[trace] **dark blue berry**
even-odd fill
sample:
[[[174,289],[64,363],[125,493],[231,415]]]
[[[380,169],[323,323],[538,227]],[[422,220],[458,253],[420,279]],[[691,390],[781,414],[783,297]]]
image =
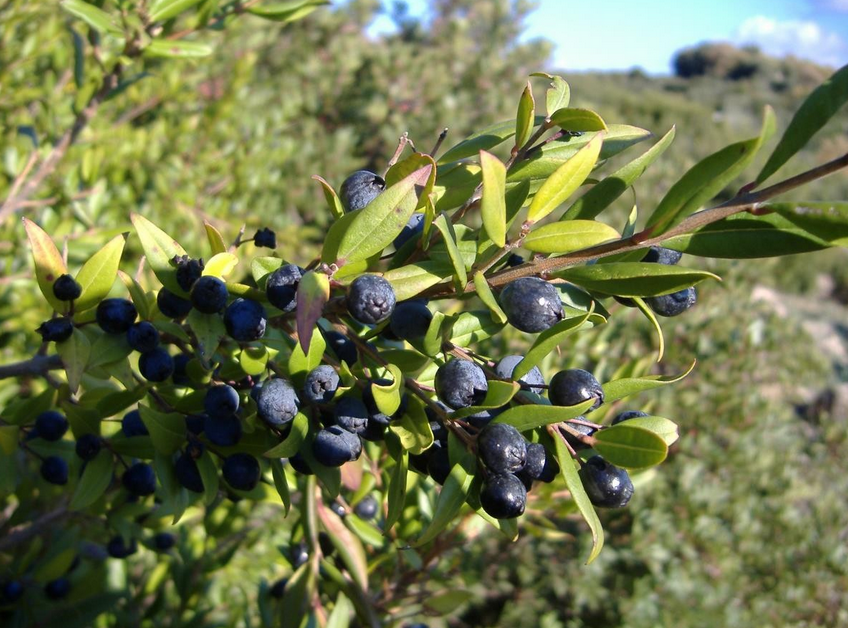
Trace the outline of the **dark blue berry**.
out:
[[[543,376],[539,368],[534,366],[530,371],[517,380],[531,391],[537,394],[542,394],[545,381]],[[495,367],[495,372],[498,377],[507,380],[513,380],[512,375],[515,369],[524,358],[520,356],[511,355],[513,356],[507,356],[500,360]]]
[[[354,506],[354,513],[359,517],[365,520],[371,520],[375,518],[379,509],[379,504],[375,498],[369,495],[367,495]]]
[[[142,376],[147,380],[153,382],[164,382],[171,376],[174,370],[174,363],[173,359],[166,349],[159,347],[141,354],[138,361],[139,370]]]
[[[695,287],[690,287],[683,290],[670,294],[654,297],[645,298],[645,303],[657,314],[664,317],[674,317],[679,315],[686,311],[695,305],[697,301],[697,293]]]
[[[646,413],[641,411],[625,411],[620,413],[612,420],[611,425],[616,425],[622,422],[637,418],[650,416]]]
[[[40,469],[40,472],[44,480],[52,484],[59,485],[64,485],[68,483],[69,470],[67,462],[63,458],[56,456],[49,456],[43,459]]]
[[[641,261],[652,263],[656,263],[664,265],[675,265],[681,260],[683,253],[663,247],[657,246],[651,246]]]
[[[104,332],[112,334],[121,334],[126,333],[135,321],[137,317],[137,312],[135,306],[128,299],[114,298],[102,300],[98,305],[96,311],[96,319],[97,323]]]
[[[172,375],[172,382],[175,386],[182,387],[191,387],[192,381],[188,374],[187,370],[188,364],[191,360],[193,356],[183,353],[177,355],[173,357],[174,363],[174,371]]]
[[[424,226],[424,214],[420,213],[414,213],[409,219],[407,223],[393,242],[395,249],[399,249],[410,240],[414,238],[418,238],[423,232]]]
[[[299,400],[293,387],[288,380],[281,378],[273,378],[264,383],[257,399],[257,412],[260,419],[270,426],[278,428],[283,426],[292,420],[298,411]]]
[[[153,324],[147,321],[141,321],[131,326],[127,333],[127,341],[130,347],[134,350],[143,353],[151,351],[159,346],[160,338],[159,332]]]
[[[102,447],[102,441],[101,437],[95,434],[87,434],[80,436],[75,445],[75,452],[82,460],[87,461],[93,460],[99,453]]]
[[[581,451],[589,448],[589,445],[586,444],[581,440],[567,431],[563,430],[563,435],[567,443],[576,451]],[[568,426],[573,430],[584,436],[592,436],[597,431],[596,428],[582,424],[568,421]],[[579,416],[578,419],[585,420],[585,417]]]
[[[414,340],[422,338],[426,335],[433,316],[425,302],[418,300],[403,302],[397,305],[390,318],[390,327],[392,331],[399,339],[408,340]]]
[[[61,301],[72,301],[78,299],[81,295],[82,289],[79,283],[68,274],[63,274],[54,281],[52,288],[54,296]]]
[[[306,400],[313,403],[329,403],[334,396],[339,385],[340,381],[338,374],[332,366],[326,365],[320,365],[311,371],[307,376],[305,381],[303,393]]]
[[[227,332],[234,340],[241,342],[249,342],[257,340],[263,337],[266,331],[267,317],[265,309],[259,302],[250,299],[238,298],[225,309],[224,321]]]
[[[282,599],[284,595],[288,580],[287,578],[281,578],[274,582],[269,589],[269,595],[276,599]]]
[[[228,293],[226,285],[221,279],[213,276],[201,276],[194,284],[191,291],[191,302],[194,308],[203,313],[210,314],[218,313],[225,308],[228,298]]]
[[[448,448],[447,444],[443,444],[436,440],[427,452],[426,471],[438,485],[443,485],[449,476],[451,469]]]
[[[340,361],[344,361],[350,366],[354,365],[358,359],[358,352],[355,343],[339,332],[333,331],[324,332],[324,337],[328,347],[330,348]]]
[[[335,513],[338,517],[343,518],[347,516],[347,512],[344,506],[338,501],[334,499],[328,506],[331,511]]]
[[[240,441],[242,434],[242,427],[241,422],[235,415],[231,415],[222,417],[213,417],[207,415],[204,424],[204,433],[206,437],[212,444],[224,447],[236,445]]]
[[[290,312],[295,310],[297,302],[296,299],[297,288],[305,270],[293,264],[285,264],[273,272],[268,278],[266,282],[266,295],[270,304],[284,312]]]
[[[45,595],[52,600],[57,600],[65,598],[70,593],[71,587],[70,581],[64,577],[60,577],[47,583],[44,588]]]
[[[349,212],[359,210],[365,207],[385,190],[386,183],[383,178],[372,172],[365,170],[355,172],[345,179],[340,189],[340,200],[345,210]]]
[[[5,604],[11,604],[19,600],[23,596],[24,588],[21,582],[17,580],[5,581],[0,586],[0,603]]]
[[[338,400],[334,408],[334,418],[336,425],[354,434],[363,434],[366,430],[369,418],[369,414],[365,405],[360,399],[350,396],[345,396]]]
[[[203,481],[195,460],[187,453],[183,451],[177,459],[175,465],[175,475],[180,485],[189,490],[198,493],[202,493],[204,489]]]
[[[237,412],[240,406],[240,399],[237,391],[232,387],[225,384],[213,386],[207,390],[204,400],[204,407],[205,413],[211,417],[219,418],[231,416]]]
[[[521,470],[524,466],[526,461],[526,451],[527,443],[516,427],[503,423],[492,423],[483,429],[478,436],[477,443],[478,455],[485,466],[492,472],[496,474],[507,473],[514,473]]]
[[[161,313],[165,316],[172,319],[181,319],[188,315],[192,309],[192,305],[191,301],[178,296],[164,287],[157,293],[157,305]]]
[[[136,553],[138,548],[136,540],[132,539],[127,543],[121,535],[116,535],[110,539],[106,546],[107,552],[112,558],[124,559]]]
[[[488,384],[483,370],[473,362],[462,359],[453,359],[438,368],[435,377],[435,387],[439,400],[454,409],[462,408],[480,404],[484,399],[488,390]]]
[[[621,508],[627,505],[634,492],[634,488],[629,476],[626,471],[609,463],[600,456],[595,455],[583,464],[579,472],[582,483],[590,500],[595,506],[609,508]]]
[[[553,405],[562,406],[571,406],[579,404],[590,399],[596,400],[588,411],[598,408],[604,402],[604,393],[600,384],[592,374],[582,369],[568,369],[557,373],[551,380],[548,391],[549,399]]]
[[[314,473],[305,458],[298,453],[288,459],[288,461],[292,468],[297,472],[304,475],[313,475]]]
[[[132,410],[124,415],[121,422],[122,430],[125,436],[129,437],[140,436],[145,436],[149,435],[149,432],[141,417],[139,410]]]
[[[276,235],[274,231],[266,227],[267,228],[262,228],[257,231],[253,239],[255,246],[273,249],[277,247]]]
[[[361,453],[362,445],[359,436],[337,426],[331,426],[318,432],[312,446],[313,454],[317,462],[329,467],[341,467],[345,462],[357,460]]]
[[[519,330],[531,333],[544,331],[563,319],[564,314],[561,299],[559,293],[553,285],[537,277],[525,277],[510,282],[503,290],[500,295],[499,301],[510,323]]]
[[[232,488],[243,491],[251,491],[258,484],[260,477],[260,465],[255,457],[245,453],[237,453],[229,456],[225,459],[222,468],[222,475],[224,479]]]
[[[124,487],[130,494],[138,496],[146,496],[151,495],[155,492],[156,484],[155,474],[153,469],[148,463],[137,462],[124,472],[122,479],[122,483]]]
[[[67,431],[69,426],[68,422],[64,415],[54,410],[49,410],[38,415],[35,421],[35,430],[38,436],[44,440],[49,441],[59,441]]]
[[[43,322],[35,331],[41,335],[43,342],[63,342],[71,337],[74,328],[72,320],[68,318],[62,317],[48,320]]]
[[[202,259],[196,260],[190,258],[186,255],[174,257],[174,261],[177,266],[175,274],[177,283],[184,292],[190,292],[194,284],[201,278],[204,267],[204,263]]]
[[[396,305],[396,296],[390,283],[383,278],[376,275],[361,275],[354,280],[349,287],[346,302],[349,313],[357,321],[364,324],[377,324],[390,317]]]
[[[203,431],[207,415],[203,414],[192,414],[186,416],[185,419],[186,428],[188,432],[194,435],[200,435]]]
[[[159,532],[154,535],[153,542],[154,547],[157,551],[164,552],[173,548],[176,543],[176,536],[173,534],[165,532]]]
[[[511,519],[520,516],[525,509],[527,495],[525,486],[519,478],[511,474],[493,474],[488,477],[481,488],[480,497],[480,503],[486,513],[497,519]]]

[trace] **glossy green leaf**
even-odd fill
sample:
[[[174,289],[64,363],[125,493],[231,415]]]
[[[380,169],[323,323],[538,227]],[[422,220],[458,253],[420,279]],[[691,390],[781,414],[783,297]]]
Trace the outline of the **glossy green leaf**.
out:
[[[253,376],[258,376],[265,372],[270,355],[266,346],[262,344],[254,344],[243,348],[239,353],[239,364],[242,370],[247,374]]]
[[[155,449],[162,454],[169,455],[177,451],[186,440],[185,419],[180,413],[165,413],[154,410],[140,403],[138,409],[142,420],[148,430]]]
[[[806,99],[795,114],[780,141],[756,178],[758,184],[766,180],[787,162],[800,150],[807,145],[809,141],[848,101],[848,64],[833,74],[829,79],[817,87]]]
[[[564,254],[591,247],[603,243],[620,239],[619,234],[615,229],[603,223],[591,220],[571,220],[573,221],[551,223],[535,228],[525,237],[522,246],[533,252],[551,254]]]
[[[286,517],[291,510],[291,497],[282,462],[279,458],[272,458],[270,462],[272,473],[273,482],[284,506]]]
[[[515,120],[511,119],[493,124],[468,137],[444,153],[438,162],[440,167],[469,157],[478,155],[481,150],[491,150],[515,135]],[[537,116],[533,122],[534,126],[544,123],[544,116]]]
[[[217,350],[220,343],[226,335],[226,329],[220,315],[216,314],[204,314],[193,308],[187,318],[187,322],[198,341],[197,356],[204,362],[208,362]]]
[[[350,601],[343,593],[339,593],[336,597],[335,603],[324,628],[348,628],[350,625],[350,620],[354,610],[354,606]]]
[[[574,132],[582,132],[603,131],[607,130],[607,125],[599,115],[595,112],[590,110],[577,108],[561,108],[550,116],[550,125]]]
[[[149,295],[136,280],[123,271],[118,270],[118,276],[124,284],[128,291],[135,307],[141,320],[151,320],[153,317],[153,310],[155,298],[152,294]]]
[[[632,469],[639,469],[657,465],[664,461],[668,452],[668,447],[663,438],[653,432],[631,424],[627,421],[617,425],[597,431],[594,435],[595,441],[594,449],[610,463],[620,467]]]
[[[211,252],[213,256],[227,251],[227,246],[223,239],[223,237],[217,229],[213,225],[208,222],[204,221],[204,226]]]
[[[569,453],[562,439],[558,437],[553,437],[556,454],[560,469],[560,474],[564,480],[567,487],[571,494],[572,498],[583,518],[589,526],[593,541],[593,546],[586,563],[589,564],[595,560],[602,550],[604,542],[604,531],[597,514],[582,484],[575,462]]]
[[[283,259],[275,257],[256,257],[251,262],[251,276],[260,288],[264,289],[267,276],[272,273],[286,263]]]
[[[340,557],[358,586],[367,592],[368,586],[367,560],[364,548],[358,538],[348,529],[337,515],[326,507],[321,499],[316,499],[316,514],[327,532]]]
[[[648,416],[646,417],[638,417],[626,420],[626,424],[648,430],[659,436],[669,447],[678,440],[679,436],[678,426],[672,421],[666,418],[655,416]]]
[[[96,30],[104,34],[119,36],[124,35],[117,20],[113,19],[113,16],[99,8],[83,0],[62,0],[59,5],[66,11],[72,15],[84,21]]]
[[[637,307],[648,320],[656,332],[658,340],[657,362],[661,362],[664,353],[665,347],[664,337],[661,326],[656,315],[645,302],[641,297],[631,297]]]
[[[421,261],[388,271],[382,276],[391,283],[398,301],[406,300],[416,296],[425,290],[451,277],[451,267],[440,262],[428,261]]]
[[[420,546],[435,539],[450,523],[454,521],[465,503],[474,478],[474,457],[461,446],[462,452],[457,463],[452,466],[450,473],[439,494],[431,521],[415,542],[414,546]]]
[[[345,523],[350,530],[364,543],[373,547],[382,548],[385,544],[385,539],[381,531],[371,523],[365,521],[352,512],[345,519]]]
[[[395,461],[395,465],[390,476],[387,500],[387,514],[384,527],[385,533],[388,533],[397,522],[402,514],[406,498],[408,467],[408,451],[402,450]]]
[[[86,336],[79,328],[75,328],[70,338],[62,342],[56,344],[56,351],[60,355],[66,374],[70,391],[75,394],[78,389],[90,357],[91,347],[90,342]]]
[[[489,309],[491,313],[493,321],[500,324],[505,324],[508,319],[498,303],[496,298],[483,273],[478,271],[474,276],[474,286],[478,296]]]
[[[525,356],[515,367],[512,377],[517,380],[525,375],[537,365],[552,351],[569,336],[579,330],[590,317],[591,311],[582,316],[567,318],[561,321],[539,334]]]
[[[624,378],[611,381],[603,385],[605,400],[607,404],[643,391],[649,390],[677,382],[685,378],[694,368],[696,363],[694,361],[691,366],[683,373],[679,375],[665,376],[654,375],[632,378]]]
[[[719,277],[709,272],[680,267],[643,262],[622,262],[616,263],[572,267],[557,272],[556,276],[572,282],[589,290],[611,295],[628,296],[655,296],[679,291],[709,278],[721,281]]]
[[[288,367],[290,375],[295,377],[306,374],[321,364],[324,352],[326,348],[326,342],[320,333],[313,333],[309,346],[309,351],[305,355],[300,342],[293,348],[289,357]]]
[[[202,272],[202,276],[212,276],[223,280],[234,270],[238,263],[238,259],[234,254],[227,252],[222,252],[214,255],[206,262]]]
[[[345,211],[339,197],[332,186],[324,179],[317,175],[313,175],[312,179],[316,181],[321,185],[323,194],[328,207],[334,219],[337,219],[344,215]]]
[[[32,575],[33,578],[37,583],[42,584],[60,577],[68,572],[77,556],[77,552],[76,548],[64,549],[53,555],[39,566]]]
[[[204,489],[204,503],[208,506],[217,498],[220,482],[219,473],[212,456],[209,451],[204,451],[200,457],[196,460],[196,464],[199,471]]]
[[[309,426],[309,421],[307,416],[299,412],[295,417],[292,422],[290,430],[286,438],[277,445],[263,454],[263,456],[270,459],[279,458],[289,458],[295,455],[299,451],[301,444],[305,439],[307,435]]]
[[[848,202],[801,202],[793,203],[788,202],[784,203],[771,203],[765,204],[759,209],[767,211],[772,210],[794,225],[815,237],[832,245],[844,247],[848,246]]]
[[[151,41],[149,45],[144,49],[144,55],[148,57],[175,58],[199,58],[208,56],[212,54],[213,48],[209,45],[198,42],[192,42],[180,40],[161,39]]]
[[[336,263],[340,266],[348,263],[364,260],[380,252],[390,244],[401,231],[418,205],[420,196],[424,191],[435,169],[435,165],[430,157],[430,164],[417,170],[393,186],[388,188],[364,208],[349,215],[355,216],[347,226],[339,242]]]
[[[639,157],[624,166],[602,180],[573,203],[563,216],[562,220],[592,219],[624,193],[671,144],[675,136],[676,130],[674,125],[658,142]]]
[[[420,344],[423,353],[428,356],[433,357],[437,355],[442,350],[442,340],[443,330],[446,319],[445,315],[439,311],[433,312],[433,317],[426,333]]]
[[[388,429],[397,436],[404,450],[412,454],[420,454],[433,444],[434,437],[421,401],[416,398],[411,398],[408,404],[407,411],[401,417],[390,422]]]
[[[281,2],[252,6],[247,9],[248,12],[264,19],[280,23],[286,23],[298,20],[305,17],[322,5],[330,4],[329,0],[294,0],[296,1]]]
[[[530,136],[534,125],[535,113],[535,101],[532,92],[532,87],[529,81],[522,93],[520,98],[516,116],[515,131],[515,146],[520,147],[524,146]]]
[[[68,304],[57,299],[53,294],[52,286],[56,279],[63,274],[67,274],[67,269],[63,259],[50,236],[31,220],[23,218],[24,223],[33,257],[37,282],[43,295],[56,312],[65,312],[68,308]]]
[[[646,225],[654,236],[666,231],[700,208],[719,193],[738,176],[750,164],[765,141],[769,139],[774,132],[776,123],[773,111],[770,107],[766,107],[762,127],[759,135],[753,138],[732,144],[716,152],[702,160],[694,166],[678,181],[672,186],[651,215]]]
[[[204,0],[157,0],[150,5],[149,14],[149,18],[152,22],[168,20],[184,12],[203,1]]]
[[[77,273],[76,280],[82,288],[81,296],[75,302],[75,309],[80,312],[96,305],[109,294],[116,277],[125,242],[125,237],[121,235],[114,238],[88,260]]]
[[[603,136],[599,134],[559,167],[545,181],[537,192],[530,204],[527,218],[528,222],[535,222],[547,216],[558,207],[582,185],[597,162],[603,140]]]
[[[527,159],[516,164],[508,171],[507,184],[530,180],[546,179],[591,141],[603,133],[603,145],[600,152],[599,161],[607,159],[642,141],[649,139],[652,135],[649,131],[628,125],[608,124],[608,130],[603,132],[590,132],[575,136],[566,137],[553,141],[530,153]]]
[[[21,431],[17,425],[2,425],[0,428],[0,452],[6,456],[12,456],[17,450],[19,442],[19,436],[21,435]]]
[[[289,577],[280,607],[279,617],[285,617],[285,628],[300,628],[305,625],[305,621],[309,607],[309,586],[311,578],[311,566],[308,561],[302,565]]]
[[[593,404],[594,400],[589,400],[573,406],[564,407],[540,404],[528,404],[512,407],[496,417],[493,422],[511,425],[519,431],[524,432],[541,427],[575,418],[585,413]]]
[[[450,342],[461,347],[466,347],[476,342],[482,341],[495,335],[503,329],[504,324],[493,321],[488,311],[470,311],[459,314],[454,320],[450,330]]]
[[[175,256],[186,255],[185,251],[174,239],[151,222],[139,214],[133,213],[130,217],[140,239],[148,263],[159,281],[168,289],[178,295],[186,295],[176,280],[175,267],[171,265],[171,261]]]
[[[451,418],[455,419],[459,419],[471,416],[483,410],[504,407],[515,395],[520,389],[520,385],[516,382],[512,382],[493,380],[489,380],[487,393],[480,405],[459,409],[451,413]]]
[[[401,391],[404,381],[404,376],[400,369],[395,365],[390,363],[386,367],[389,371],[392,377],[392,382],[386,385],[374,383],[370,386],[376,404],[380,412],[388,416],[393,416],[400,406],[401,400]]]
[[[120,391],[103,396],[96,404],[96,409],[99,415],[103,417],[113,416],[124,411],[145,397],[147,393],[147,386],[141,385],[134,389]]]
[[[506,242],[506,218],[505,189],[506,169],[503,163],[495,156],[485,151],[480,151],[480,162],[482,170],[482,178],[483,186],[481,204],[481,214],[484,227],[489,238],[499,247],[504,247]]]
[[[160,494],[162,498],[161,506],[157,510],[157,515],[162,517],[172,515],[171,525],[176,524],[182,517],[188,505],[189,498],[188,491],[178,482],[172,457],[156,451],[154,457],[154,466],[157,480],[162,488]]]
[[[561,77],[557,75],[552,75],[542,72],[537,72],[530,75],[537,77],[544,77],[551,81],[550,85],[546,92],[546,111],[549,118],[557,111],[562,108],[568,107],[570,100],[570,88],[567,82]]]
[[[461,292],[465,287],[467,283],[467,272],[464,259],[459,250],[456,243],[456,235],[451,224],[446,218],[444,214],[440,214],[434,221],[434,225],[442,234],[447,251],[453,266],[455,279],[457,286],[457,290]]]

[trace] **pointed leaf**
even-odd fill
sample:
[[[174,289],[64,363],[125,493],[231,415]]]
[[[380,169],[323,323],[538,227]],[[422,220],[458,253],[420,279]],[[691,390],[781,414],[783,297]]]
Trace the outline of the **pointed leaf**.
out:
[[[764,204],[760,209],[774,211],[788,221],[815,237],[832,245],[844,247],[848,246],[848,202],[788,202],[786,203],[772,203]]]
[[[202,362],[207,363],[212,357],[217,350],[220,343],[226,335],[226,329],[220,315],[216,314],[204,314],[193,308],[187,318],[187,322],[198,341],[197,356]]]
[[[157,0],[150,6],[149,18],[151,22],[162,21],[170,19],[186,11],[203,0]]]
[[[480,405],[459,409],[450,414],[452,419],[459,419],[473,415],[483,410],[503,407],[520,391],[520,385],[516,382],[512,382],[493,380],[488,381],[488,390],[486,396]]]
[[[597,162],[604,137],[600,133],[563,164],[552,174],[548,177],[539,189],[531,202],[528,212],[528,222],[536,222],[551,213],[582,185]]]
[[[397,436],[404,450],[414,454],[420,454],[433,444],[434,437],[428,419],[421,401],[416,398],[410,398],[407,411],[398,419],[393,420],[389,425],[389,430]]]
[[[593,404],[594,400],[592,399],[573,406],[564,407],[539,404],[529,404],[512,407],[496,417],[493,422],[511,425],[519,431],[523,432],[575,418],[584,414]]]
[[[586,266],[576,266],[557,272],[556,276],[572,282],[587,289],[609,295],[628,296],[655,296],[672,293],[694,285],[708,278],[720,281],[719,277],[709,272],[680,267],[643,262],[621,262]]]
[[[617,466],[632,469],[639,469],[657,465],[664,461],[667,455],[668,447],[663,438],[649,430],[624,422],[617,425],[597,431],[594,435],[595,441],[594,449],[609,462]]]
[[[300,346],[305,354],[309,353],[310,345],[315,327],[323,312],[323,308],[329,299],[329,278],[323,273],[308,271],[302,277],[298,285],[297,296],[296,324]]]
[[[185,423],[184,417],[177,413],[165,413],[154,410],[139,403],[138,409],[142,420],[148,430],[155,449],[162,454],[169,455],[177,451],[186,440]]]
[[[96,502],[103,494],[111,483],[113,476],[114,461],[111,452],[103,448],[93,460],[86,462],[80,478],[69,506],[71,510],[82,510]]]
[[[385,385],[373,383],[371,389],[375,402],[380,412],[388,416],[393,416],[400,406],[401,400],[400,390],[404,382],[404,378],[400,369],[395,365],[390,363],[386,366],[392,377],[392,383]]]
[[[509,119],[491,125],[465,139],[444,153],[438,162],[440,166],[476,155],[482,150],[490,150],[514,136],[515,132],[515,120]],[[544,116],[537,116],[533,122],[534,126],[544,123]]]
[[[116,277],[125,242],[125,238],[122,234],[114,238],[88,260],[77,274],[76,280],[83,289],[80,298],[75,301],[75,310],[84,311],[96,305],[109,294]]]
[[[532,76],[543,77],[549,79],[551,83],[549,88],[546,92],[546,111],[549,118],[557,111],[562,108],[568,107],[570,100],[570,88],[567,82],[561,77],[557,75],[552,75],[542,72],[532,73]]]
[[[443,486],[437,500],[432,520],[415,542],[414,546],[420,546],[433,540],[456,518],[465,503],[474,478],[474,456],[468,453],[460,443],[458,447],[462,449],[458,462],[452,466],[450,473]],[[449,450],[456,448],[449,443]],[[453,439],[453,444],[459,442]]]
[[[58,312],[65,312],[68,308],[68,304],[59,300],[54,296],[52,286],[56,279],[61,275],[67,273],[67,269],[61,255],[49,235],[33,222],[27,218],[23,218],[33,257],[37,282],[42,293],[52,308]]]
[[[656,388],[680,381],[688,375],[694,369],[696,362],[693,361],[692,365],[681,375],[671,376],[664,376],[654,375],[632,378],[624,378],[608,382],[602,386],[604,391],[605,403],[609,404],[620,399],[630,396],[637,393]]]
[[[516,117],[515,136],[515,146],[519,148],[523,146],[527,141],[534,126],[535,112],[535,102],[532,92],[532,87],[529,80],[520,98]]]
[[[280,458],[272,458],[270,462],[274,484],[284,506],[286,517],[291,510],[291,497],[284,469]]]
[[[109,34],[122,37],[123,33],[119,27],[117,21],[113,19],[112,15],[95,6],[83,0],[61,0],[60,5],[65,11],[84,21],[96,30],[104,34]]]
[[[399,519],[403,511],[406,497],[408,469],[408,451],[402,450],[396,460],[395,465],[391,473],[387,498],[387,514],[384,529],[384,535],[388,533]]]
[[[450,330],[450,342],[461,347],[466,347],[475,342],[479,342],[494,336],[502,330],[505,324],[493,321],[487,309],[482,311],[472,311],[464,312],[455,318]]]
[[[398,301],[403,301],[414,297],[429,288],[451,277],[451,267],[441,262],[427,261],[421,261],[388,271],[382,277],[391,283]]]
[[[315,506],[317,515],[328,534],[341,559],[349,571],[354,580],[364,591],[368,591],[368,579],[367,560],[364,548],[358,538],[351,533],[337,515],[326,507],[321,499],[315,499]]]
[[[139,214],[132,214],[131,219],[140,240],[149,265],[160,282],[171,291],[178,295],[186,295],[176,280],[175,267],[171,265],[171,261],[175,256],[186,255],[185,250],[171,237],[151,222]]]
[[[208,507],[217,497],[220,483],[218,470],[212,457],[209,451],[204,451],[200,457],[196,460],[196,464],[201,477],[204,489],[204,502]]]
[[[589,110],[577,108],[561,108],[550,116],[550,126],[560,127],[565,130],[576,132],[582,132],[603,131],[607,130],[607,125],[603,120],[596,112]]]
[[[228,252],[216,253],[206,264],[202,272],[202,276],[213,276],[222,279],[226,278],[235,268],[238,263],[238,258],[233,254]]]
[[[480,151],[480,162],[482,170],[482,179],[483,185],[481,205],[481,213],[484,227],[489,238],[499,247],[504,247],[506,242],[506,218],[505,189],[506,169],[503,163],[494,156],[485,151]]]
[[[118,270],[117,274],[127,289],[129,293],[134,306],[135,306],[141,320],[150,320],[152,316],[153,299],[148,296],[148,294],[136,280],[123,271]]]
[[[616,230],[606,224],[591,220],[573,220],[565,222],[555,222],[533,229],[525,238],[522,244],[523,247],[533,252],[551,254],[564,254],[590,247],[609,241],[618,240],[620,236]]]
[[[478,296],[489,309],[491,313],[493,321],[500,324],[506,324],[507,318],[497,301],[483,273],[478,271],[474,276],[474,286]]]
[[[63,365],[65,369],[68,381],[68,385],[72,393],[76,393],[79,387],[83,375],[89,359],[91,348],[90,342],[84,333],[78,328],[74,328],[72,335],[66,340],[56,344],[56,349],[62,360]]]
[[[434,225],[442,234],[447,251],[453,266],[457,288],[460,292],[464,289],[467,283],[467,273],[465,261],[456,243],[456,236],[452,224],[448,222],[444,214],[440,214],[434,221]]]
[[[227,251],[227,247],[220,232],[211,224],[207,222],[204,222],[204,226],[211,251],[213,256]]]
[[[328,207],[334,219],[337,219],[344,215],[345,212],[342,204],[337,194],[331,185],[323,178],[317,175],[313,175],[312,179],[316,181],[321,185],[323,194]]]

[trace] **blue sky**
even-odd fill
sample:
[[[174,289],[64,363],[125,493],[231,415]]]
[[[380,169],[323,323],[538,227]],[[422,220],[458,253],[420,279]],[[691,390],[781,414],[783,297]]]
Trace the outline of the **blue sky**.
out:
[[[837,67],[848,63],[848,0],[689,0],[685,2],[665,0],[541,0],[540,6],[529,18],[525,37],[542,36],[555,42],[554,65],[563,70],[620,70],[639,67],[651,73],[663,74],[670,72],[670,59],[676,50],[705,41],[727,41],[738,44],[756,44],[766,52],[778,56],[789,54]],[[408,0],[410,10],[417,15],[427,10],[427,0]],[[385,27],[385,22],[377,22],[376,28]]]

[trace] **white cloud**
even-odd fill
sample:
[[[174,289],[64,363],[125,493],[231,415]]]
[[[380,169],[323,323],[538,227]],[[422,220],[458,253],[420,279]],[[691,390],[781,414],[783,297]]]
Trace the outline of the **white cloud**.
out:
[[[837,33],[826,31],[817,22],[797,20],[780,21],[760,15],[746,19],[737,30],[734,39],[738,44],[755,44],[768,54],[776,56],[792,55],[837,67],[845,64],[848,59],[848,44]],[[843,5],[848,9],[848,0],[828,0],[833,5]]]

